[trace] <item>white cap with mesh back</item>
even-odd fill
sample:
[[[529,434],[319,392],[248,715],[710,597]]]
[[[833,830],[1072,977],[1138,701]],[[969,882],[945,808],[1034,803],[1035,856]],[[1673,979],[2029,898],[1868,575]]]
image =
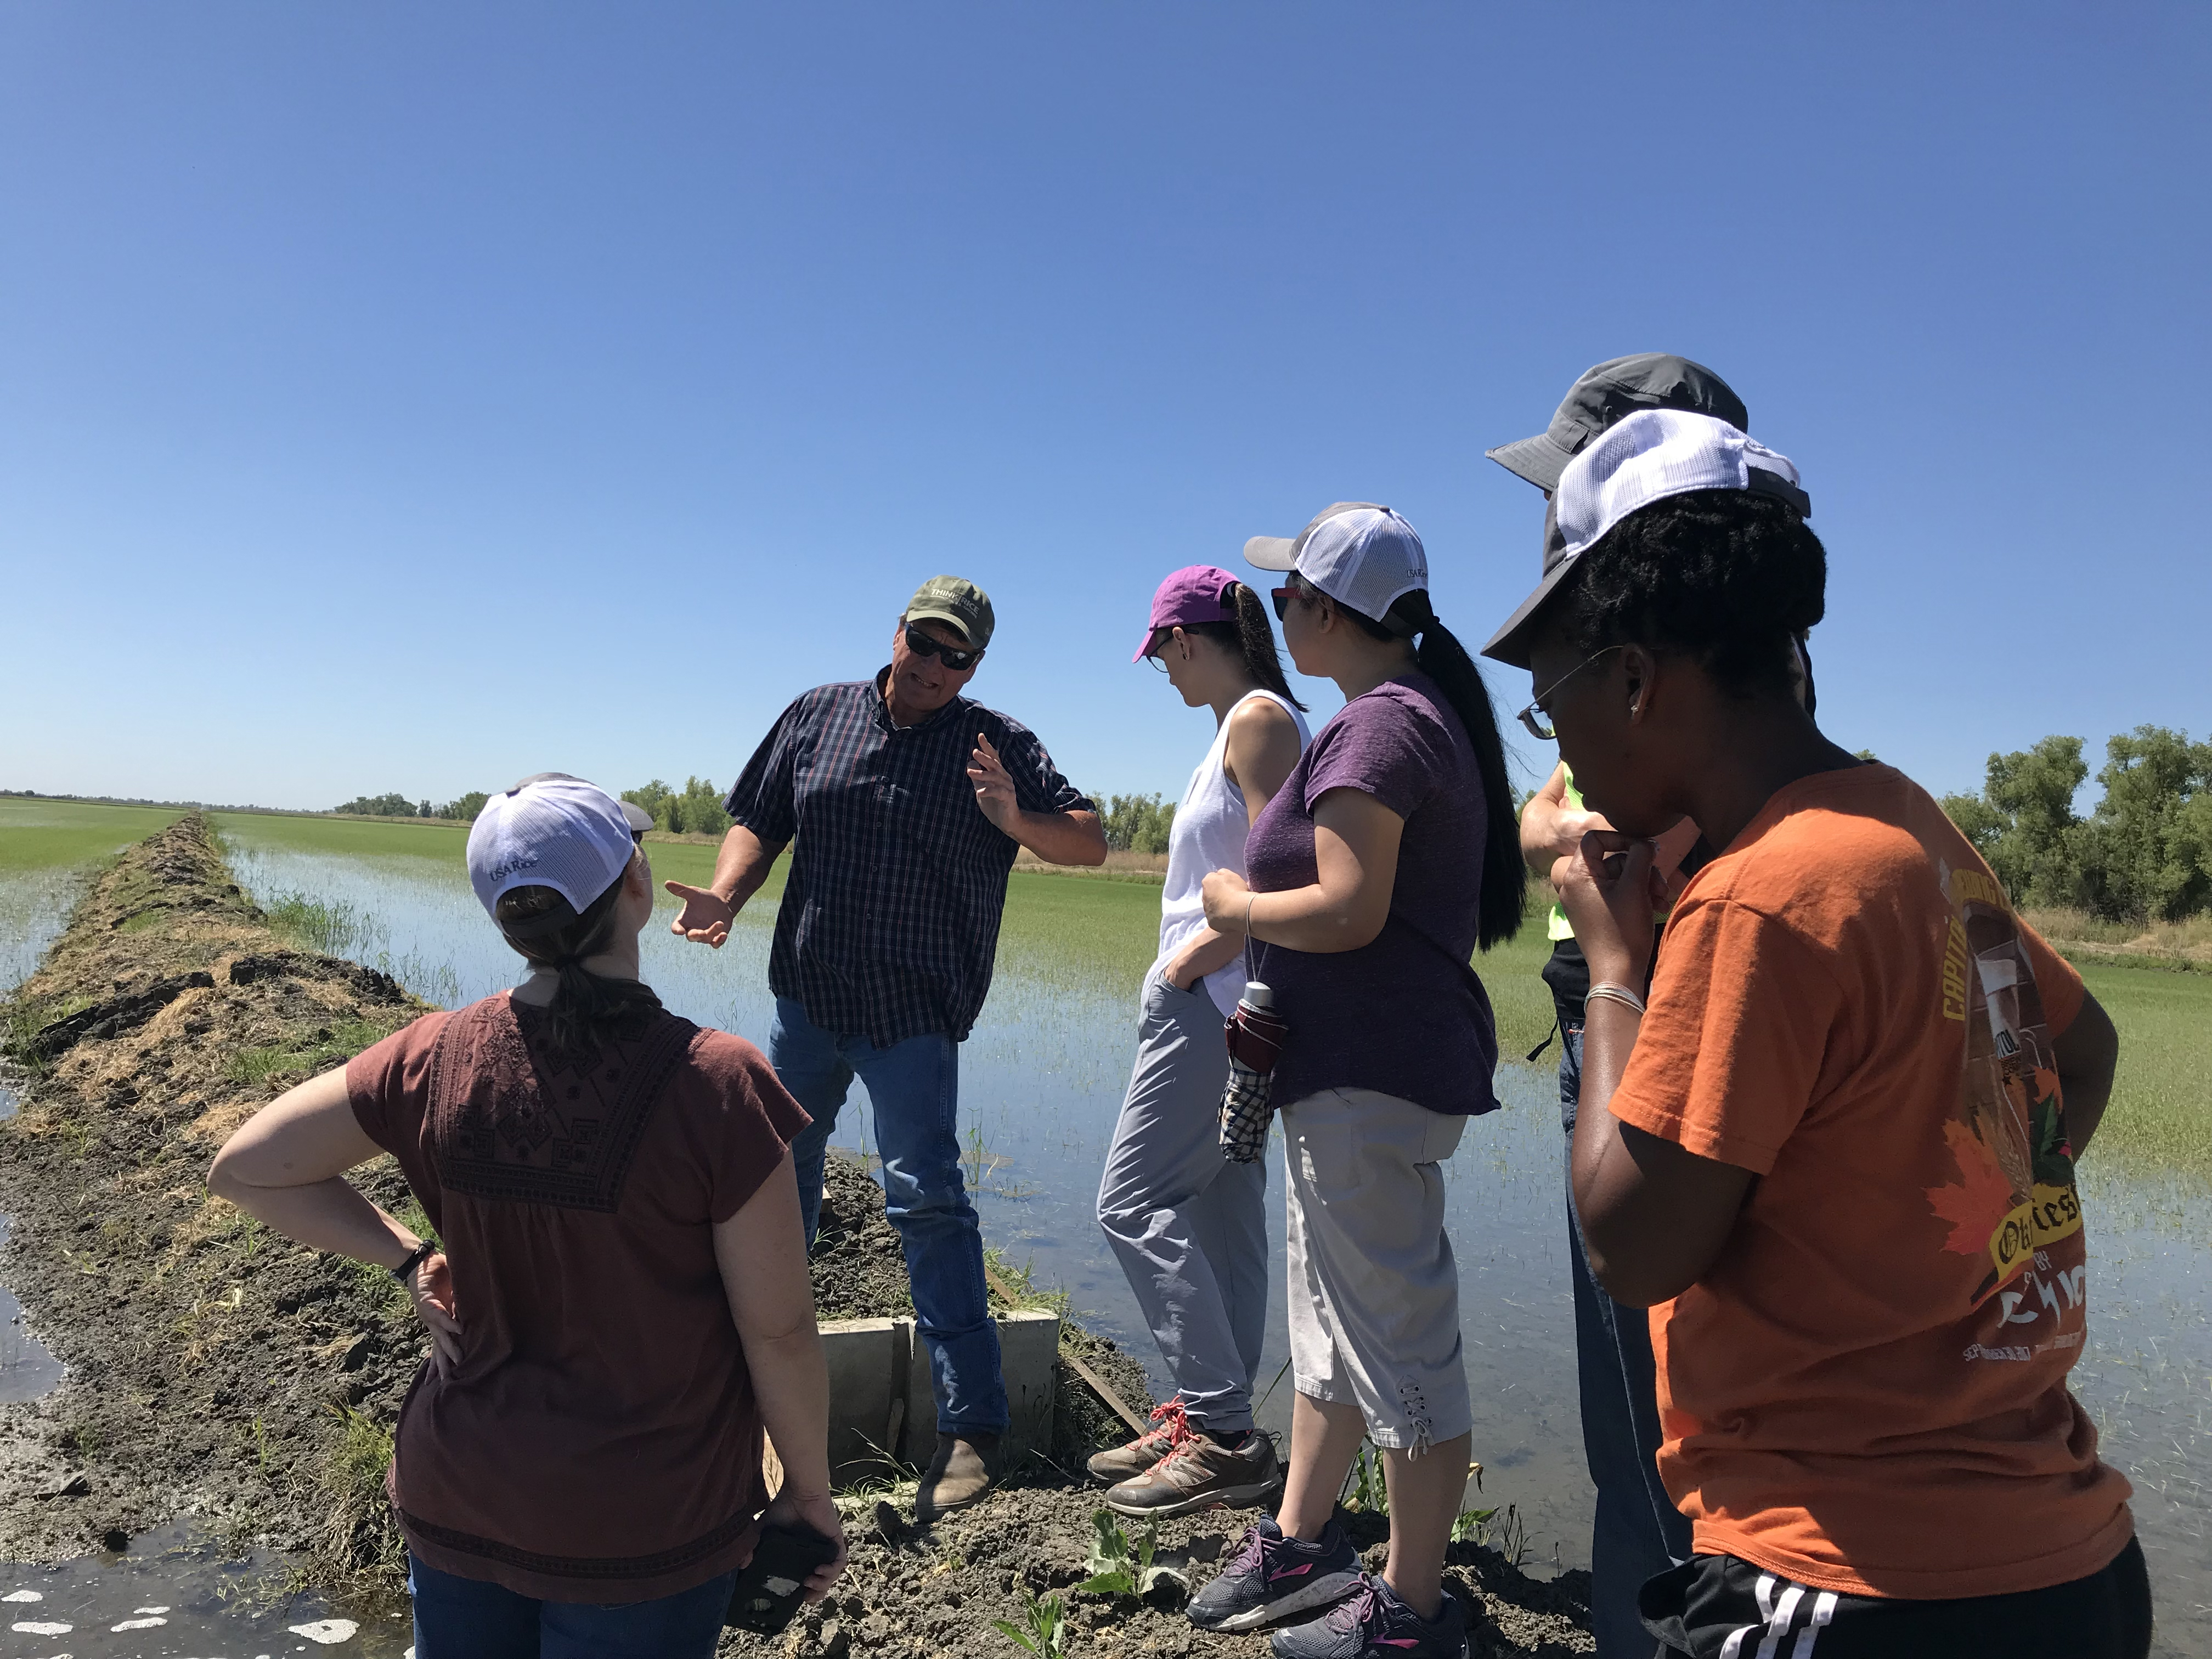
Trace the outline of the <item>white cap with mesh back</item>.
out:
[[[550,773],[534,775],[489,799],[471,827],[467,845],[467,862],[472,889],[487,912],[495,915],[499,897],[514,888],[539,884],[554,889],[580,914],[619,879],[635,853],[637,836],[653,822],[639,809],[578,778]]]
[[[1406,592],[1429,587],[1425,550],[1417,532],[1393,509],[1368,502],[1338,502],[1323,510],[1294,538],[1254,537],[1244,544],[1247,562],[1261,569],[1295,571],[1320,591],[1354,611],[1378,622],[1385,622],[1391,605]]]
[[[1677,495],[1708,489],[1745,490],[1777,496],[1808,517],[1811,508],[1793,463],[1719,418],[1690,411],[1656,408],[1628,416],[1594,440],[1568,463],[1560,476],[1554,502],[1566,560],[1572,560],[1595,544],[1625,518],[1657,501]]]

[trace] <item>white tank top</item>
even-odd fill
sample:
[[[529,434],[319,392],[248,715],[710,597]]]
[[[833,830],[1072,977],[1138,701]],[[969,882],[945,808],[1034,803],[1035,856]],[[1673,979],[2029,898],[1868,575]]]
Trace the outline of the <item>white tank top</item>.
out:
[[[1206,873],[1220,867],[1246,872],[1245,848],[1249,825],[1244,793],[1224,773],[1224,757],[1231,720],[1224,719],[1207,752],[1193,774],[1171,824],[1157,970],[1205,926],[1201,884]],[[1206,976],[1203,983],[1225,1018],[1233,1011],[1246,979],[1242,956]],[[1305,719],[1283,698],[1265,690],[1255,690],[1231,709],[1255,697],[1265,697],[1283,708],[1297,726],[1301,754],[1311,738]]]

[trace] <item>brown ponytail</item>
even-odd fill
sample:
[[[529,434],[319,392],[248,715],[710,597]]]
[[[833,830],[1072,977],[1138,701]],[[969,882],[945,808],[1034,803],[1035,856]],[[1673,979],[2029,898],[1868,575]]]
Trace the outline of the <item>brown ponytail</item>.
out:
[[[538,885],[518,886],[499,896],[494,916],[509,945],[535,966],[554,969],[559,977],[548,1010],[554,1045],[565,1052],[580,1053],[595,1048],[599,1031],[638,1013],[659,1011],[662,1006],[656,994],[640,981],[604,976],[585,969],[582,960],[605,951],[612,933],[616,906],[629,875],[628,869],[580,914],[556,889]]]
[[[1238,654],[1253,682],[1302,712],[1308,707],[1292,695],[1283,670],[1267,606],[1252,588],[1238,580],[1227,588],[1223,599],[1235,609],[1236,621],[1176,623],[1186,635],[1207,638]]]

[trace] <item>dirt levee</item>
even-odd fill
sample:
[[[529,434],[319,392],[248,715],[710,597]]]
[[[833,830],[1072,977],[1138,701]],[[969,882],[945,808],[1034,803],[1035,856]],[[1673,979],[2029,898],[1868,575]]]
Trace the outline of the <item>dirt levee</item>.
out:
[[[198,1515],[220,1534],[313,1547],[331,1568],[390,1559],[389,1523],[362,1498],[359,1463],[373,1456],[422,1351],[405,1298],[388,1275],[291,1246],[204,1189],[206,1164],[229,1129],[287,1086],[334,1065],[422,1012],[423,1006],[377,972],[289,948],[231,881],[203,819],[192,815],[128,851],[86,896],[41,970],[20,988],[5,1011],[9,1051],[29,1072],[19,1114],[0,1127],[0,1207],[14,1218],[2,1273],[21,1296],[33,1328],[69,1368],[64,1385],[46,1400],[0,1412],[0,1552],[24,1559],[100,1547],[181,1515]],[[359,1173],[363,1188],[396,1211],[408,1197],[389,1160]]]

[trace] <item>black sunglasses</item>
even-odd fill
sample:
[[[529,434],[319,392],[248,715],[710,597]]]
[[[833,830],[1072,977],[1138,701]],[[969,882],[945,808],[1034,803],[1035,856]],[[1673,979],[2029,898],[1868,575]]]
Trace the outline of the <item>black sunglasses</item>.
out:
[[[945,644],[909,623],[905,627],[905,639],[908,649],[923,656],[939,659],[949,671],[963,672],[974,665],[982,653],[982,649],[959,649]]]
[[[1293,586],[1272,589],[1269,595],[1274,617],[1279,623],[1285,621],[1289,602],[1295,598],[1303,598],[1303,591]]]

